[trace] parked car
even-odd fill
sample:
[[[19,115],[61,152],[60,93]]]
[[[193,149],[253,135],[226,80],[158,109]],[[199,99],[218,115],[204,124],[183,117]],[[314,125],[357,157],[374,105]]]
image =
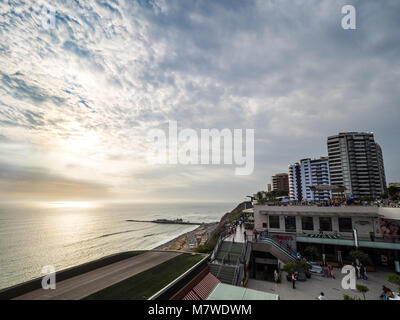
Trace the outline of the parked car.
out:
[[[311,264],[312,268],[310,269],[310,273],[318,275],[323,275],[323,270],[322,268],[318,263],[314,262],[308,262]]]

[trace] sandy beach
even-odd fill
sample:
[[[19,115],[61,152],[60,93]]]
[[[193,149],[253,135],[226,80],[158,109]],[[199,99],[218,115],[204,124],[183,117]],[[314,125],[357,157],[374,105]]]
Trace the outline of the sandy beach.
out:
[[[194,241],[197,239],[200,240],[200,244],[204,244],[207,240],[211,233],[217,228],[218,222],[212,223],[205,223],[201,225],[194,230],[186,233],[175,238],[153,249],[154,250],[175,250],[182,251],[191,252],[194,250],[189,247],[189,242]]]

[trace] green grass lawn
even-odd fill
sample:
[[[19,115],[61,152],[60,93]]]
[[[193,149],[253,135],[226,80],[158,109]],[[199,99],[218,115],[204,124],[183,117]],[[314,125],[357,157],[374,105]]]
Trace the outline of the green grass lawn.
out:
[[[131,277],[113,285],[88,296],[84,300],[143,300],[147,299],[174,280],[205,257],[200,255],[182,254],[159,265]]]

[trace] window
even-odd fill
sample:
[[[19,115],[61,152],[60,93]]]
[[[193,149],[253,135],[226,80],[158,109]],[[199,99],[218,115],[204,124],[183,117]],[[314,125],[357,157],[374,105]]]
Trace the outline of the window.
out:
[[[332,231],[332,222],[331,217],[320,217],[319,219],[320,225],[320,229],[323,231]]]
[[[302,222],[302,230],[314,230],[313,217],[303,217],[301,218]]]
[[[289,216],[285,217],[285,231],[288,232],[295,232],[296,230],[296,217],[294,216]]]
[[[350,218],[338,218],[339,226],[339,231],[342,232],[352,232],[353,228],[352,227],[352,219]]]
[[[279,229],[280,227],[280,225],[279,216],[269,216],[269,222],[270,228],[274,228]]]

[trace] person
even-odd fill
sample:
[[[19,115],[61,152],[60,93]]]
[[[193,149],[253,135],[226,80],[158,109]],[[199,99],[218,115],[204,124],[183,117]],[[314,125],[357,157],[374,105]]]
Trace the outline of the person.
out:
[[[392,290],[388,288],[387,292],[386,293],[385,299],[388,300],[391,298],[394,298],[394,295],[392,291],[390,291]]]
[[[333,267],[330,265],[328,265],[328,271],[329,275],[332,279],[336,279],[335,278],[333,271]]]
[[[246,240],[247,239],[247,235],[245,230],[243,234],[244,234],[244,239]]]
[[[278,269],[275,269],[274,274],[274,279],[275,283],[278,283],[279,281],[279,274],[277,270]]]
[[[324,277],[328,277],[328,270],[326,266],[322,264],[322,268]]]
[[[366,275],[366,270],[363,264],[360,264],[360,278],[364,280],[367,280],[368,279]]]
[[[295,284],[297,279],[296,278],[296,274],[294,273],[293,272],[291,277],[292,285],[293,289],[296,289]]]
[[[380,298],[385,298],[386,300],[387,292],[390,291],[390,289],[383,285],[382,288],[382,292],[380,296]]]
[[[352,264],[352,265],[355,271],[356,279],[359,279],[359,274],[358,269],[355,265],[353,261]]]
[[[321,292],[319,298],[318,296],[318,300],[326,300],[326,298],[323,292]]]

